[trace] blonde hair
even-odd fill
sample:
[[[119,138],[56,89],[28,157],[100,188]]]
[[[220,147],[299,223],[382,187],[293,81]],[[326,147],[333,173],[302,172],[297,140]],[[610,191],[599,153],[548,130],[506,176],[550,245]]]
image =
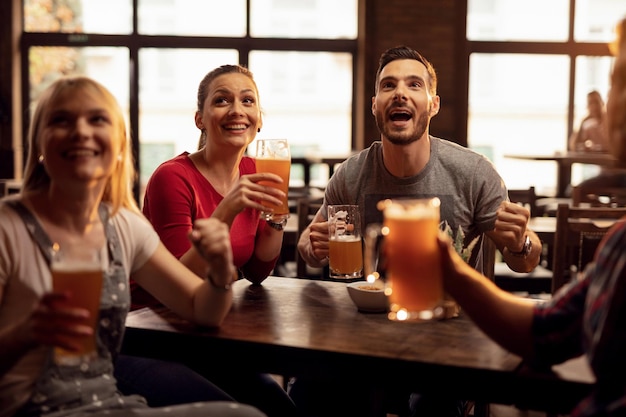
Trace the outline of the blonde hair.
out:
[[[105,187],[102,201],[110,204],[114,215],[121,206],[138,212],[139,208],[133,196],[132,189],[136,174],[133,163],[132,148],[127,131],[123,113],[116,99],[103,85],[92,79],[82,76],[59,78],[43,92],[38,101],[32,116],[28,138],[29,149],[24,176],[23,193],[46,190],[50,185],[50,178],[44,166],[39,160],[41,143],[41,135],[53,106],[62,94],[71,94],[81,91],[88,92],[101,101],[111,115],[114,134],[119,143],[119,159]]]

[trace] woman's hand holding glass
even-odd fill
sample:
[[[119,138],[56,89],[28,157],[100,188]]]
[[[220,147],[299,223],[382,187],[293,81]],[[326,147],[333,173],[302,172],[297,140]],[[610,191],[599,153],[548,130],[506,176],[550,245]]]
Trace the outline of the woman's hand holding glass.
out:
[[[216,208],[212,216],[220,219],[229,224],[234,220],[235,216],[247,208],[262,211],[266,210],[269,205],[279,206],[283,200],[287,198],[286,194],[278,188],[282,183],[282,178],[274,173],[265,172],[259,173],[244,175],[238,181],[224,197],[224,198]],[[275,186],[266,185],[272,182]]]

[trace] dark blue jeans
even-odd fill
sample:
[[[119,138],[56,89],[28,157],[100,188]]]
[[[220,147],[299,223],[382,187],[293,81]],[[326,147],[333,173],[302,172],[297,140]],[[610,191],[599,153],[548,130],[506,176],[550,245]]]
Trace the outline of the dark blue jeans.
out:
[[[145,397],[151,407],[156,407],[202,401],[236,401],[232,397],[205,378],[182,364],[141,357],[120,355],[116,361],[114,375],[118,383],[118,387],[123,394],[128,395],[137,394]]]
[[[189,363],[185,364],[125,355],[120,355],[117,360],[114,374],[121,392],[126,395],[137,394],[144,396],[151,406],[162,406],[201,401],[235,401],[255,406],[270,417],[293,417],[297,415],[295,405],[282,387],[270,375],[239,371],[233,363],[227,371],[217,370],[208,364]]]

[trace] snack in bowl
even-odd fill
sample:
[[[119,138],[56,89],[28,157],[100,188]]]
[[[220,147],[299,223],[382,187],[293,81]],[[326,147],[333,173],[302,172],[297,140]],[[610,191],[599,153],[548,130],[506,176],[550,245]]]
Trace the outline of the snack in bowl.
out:
[[[358,309],[360,311],[373,313],[386,312],[388,309],[388,303],[387,298],[384,293],[383,283],[379,281],[372,283],[365,281],[359,281],[355,282],[349,283],[347,285],[348,294]]]

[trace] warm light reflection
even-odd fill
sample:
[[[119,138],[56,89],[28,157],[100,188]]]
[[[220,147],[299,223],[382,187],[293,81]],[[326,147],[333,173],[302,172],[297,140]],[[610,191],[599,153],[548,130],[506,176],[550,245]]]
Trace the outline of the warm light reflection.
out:
[[[374,272],[368,275],[367,274],[366,281],[369,283],[374,283],[378,278],[379,280],[380,276],[378,272]]]
[[[615,36],[613,40],[614,41],[609,42],[608,45],[610,51],[613,56],[617,56],[618,50],[618,40],[620,39],[621,35],[621,25],[617,23],[614,30]]]

